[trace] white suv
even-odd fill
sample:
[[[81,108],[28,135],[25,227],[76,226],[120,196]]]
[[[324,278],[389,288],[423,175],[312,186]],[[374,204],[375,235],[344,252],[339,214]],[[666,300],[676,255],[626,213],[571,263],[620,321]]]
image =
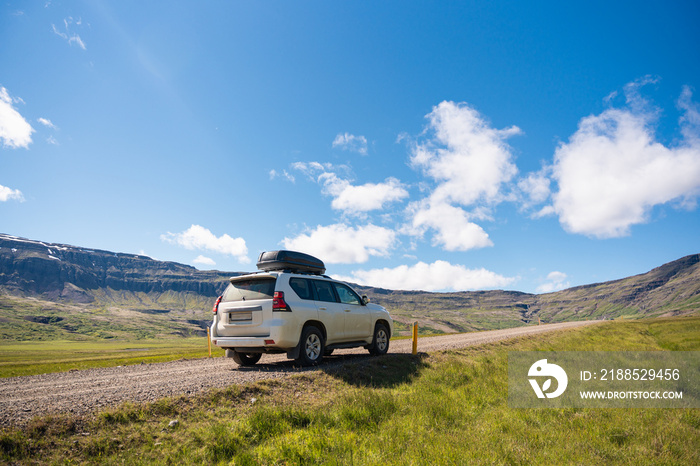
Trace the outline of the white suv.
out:
[[[364,346],[372,355],[386,354],[393,331],[393,321],[385,308],[370,303],[366,296],[360,297],[349,285],[326,277],[323,262],[306,254],[284,250],[261,253],[257,265],[262,272],[232,277],[228,286],[213,308],[214,317],[211,329],[212,344],[226,349],[226,355],[241,365],[253,365],[260,360],[262,353],[287,353],[287,358],[296,359],[301,365],[315,365],[335,349]]]

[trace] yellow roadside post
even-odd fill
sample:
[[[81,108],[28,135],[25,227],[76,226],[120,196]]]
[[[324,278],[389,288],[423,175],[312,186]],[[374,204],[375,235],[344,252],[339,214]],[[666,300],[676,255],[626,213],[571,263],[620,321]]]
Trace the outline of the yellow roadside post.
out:
[[[207,327],[207,332],[208,350],[209,358],[211,358],[212,357],[211,346],[210,329],[211,328]]]
[[[541,325],[541,321],[539,316],[538,319],[538,325]]]
[[[414,321],[412,329],[412,354],[415,355],[417,354],[417,350],[418,330],[418,323]]]

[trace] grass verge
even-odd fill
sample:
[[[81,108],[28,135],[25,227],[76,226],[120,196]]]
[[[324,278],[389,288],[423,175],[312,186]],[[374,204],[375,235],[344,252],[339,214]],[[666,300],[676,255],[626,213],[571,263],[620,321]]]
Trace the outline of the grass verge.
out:
[[[423,356],[390,355],[291,377],[213,391],[194,397],[166,398],[150,404],[126,404],[100,412],[92,418],[51,417],[35,419],[24,429],[6,429],[0,435],[0,460],[10,463],[191,464],[495,464],[700,464],[700,409],[510,409],[507,404],[507,352],[538,350],[572,351],[700,350],[700,317],[615,322]]]
[[[6,377],[30,375],[100,367],[110,367],[133,364],[163,362],[185,358],[207,357],[208,353],[207,341],[206,337],[176,338],[175,339],[118,341],[112,340],[72,341],[0,342],[0,377]],[[223,350],[212,346],[212,356],[223,356]]]

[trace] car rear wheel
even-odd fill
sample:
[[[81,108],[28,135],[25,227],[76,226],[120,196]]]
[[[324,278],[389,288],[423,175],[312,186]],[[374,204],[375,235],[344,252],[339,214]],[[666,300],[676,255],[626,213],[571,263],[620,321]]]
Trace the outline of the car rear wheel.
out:
[[[382,355],[387,353],[389,346],[389,334],[387,329],[384,324],[378,323],[375,327],[374,335],[372,344],[369,349],[369,352],[374,355]]]
[[[316,365],[322,361],[324,353],[324,343],[322,334],[315,326],[307,326],[302,332],[300,343],[301,347],[300,348],[299,356],[297,360],[301,365],[305,366]]]
[[[260,353],[245,353],[232,350],[232,354],[231,356],[236,363],[242,366],[252,366],[256,364],[261,358],[262,354]]]

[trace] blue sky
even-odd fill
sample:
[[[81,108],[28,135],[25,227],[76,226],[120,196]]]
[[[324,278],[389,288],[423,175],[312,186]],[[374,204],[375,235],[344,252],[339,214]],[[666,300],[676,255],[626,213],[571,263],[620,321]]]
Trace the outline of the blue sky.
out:
[[[330,274],[358,283],[395,289],[454,290],[507,289],[538,293],[634,275],[700,250],[700,26],[698,2],[329,2],[146,2],[123,1],[49,2],[2,1],[0,20],[0,232],[44,241],[146,255],[211,270],[252,271],[260,251],[286,248],[305,251],[324,260]]]

